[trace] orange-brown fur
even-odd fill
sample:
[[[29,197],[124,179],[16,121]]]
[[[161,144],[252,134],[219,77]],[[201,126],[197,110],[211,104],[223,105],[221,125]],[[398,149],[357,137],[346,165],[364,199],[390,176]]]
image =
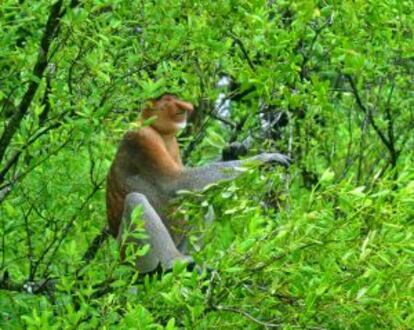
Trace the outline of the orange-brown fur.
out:
[[[109,226],[113,236],[117,237],[122,219],[125,197],[134,190],[128,182],[131,176],[150,182],[152,177],[172,178],[180,174],[183,169],[179,147],[176,137],[178,129],[177,124],[185,122],[187,113],[193,111],[193,106],[189,103],[178,100],[175,96],[167,94],[156,100],[149,101],[149,106],[142,111],[141,121],[154,116],[157,117],[151,125],[135,131],[130,131],[125,134],[118,149],[107,178],[107,214]],[[149,199],[157,206],[167,199],[163,196],[150,196],[155,191],[149,191]],[[170,227],[167,222],[166,227]]]

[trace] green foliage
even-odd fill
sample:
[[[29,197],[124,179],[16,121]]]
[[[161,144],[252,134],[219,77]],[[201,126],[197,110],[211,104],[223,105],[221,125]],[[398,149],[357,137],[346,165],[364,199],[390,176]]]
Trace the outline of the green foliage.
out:
[[[62,1],[58,30],[52,31],[45,70],[36,75],[39,51],[53,1],[2,0],[0,8],[0,329],[31,329],[166,329],[255,328],[278,327],[285,329],[413,329],[414,246],[413,93],[413,53],[414,3],[408,0],[350,1],[241,1],[108,1],[104,0]],[[295,161],[289,172],[272,168],[247,168],[243,176],[231,182],[220,183],[198,193],[183,192],[176,203],[175,218],[186,218],[191,224],[190,244],[196,263],[218,271],[187,272],[181,264],[162,276],[139,276],[130,265],[120,263],[116,240],[108,238],[91,261],[84,255],[106,223],[104,182],[119,139],[132,124],[145,101],[166,91],[176,93],[198,105],[191,135],[180,137],[184,150],[190,148],[189,164],[204,164],[216,159],[227,142],[252,137],[251,153],[277,149],[290,153]],[[214,86],[224,72],[238,85],[228,93],[233,97],[230,122],[240,124],[238,132],[213,118],[214,101],[220,91]],[[278,141],[263,134],[259,113],[264,108],[287,114],[289,124],[281,128]],[[23,104],[32,82],[39,84],[27,109]],[[8,144],[3,137],[15,129]]]

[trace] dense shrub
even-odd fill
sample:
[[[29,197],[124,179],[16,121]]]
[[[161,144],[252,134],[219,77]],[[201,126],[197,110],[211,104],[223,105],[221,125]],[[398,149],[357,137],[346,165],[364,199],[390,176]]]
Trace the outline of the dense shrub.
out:
[[[115,328],[170,329],[248,328],[321,329],[413,329],[414,215],[413,124],[413,53],[414,3],[410,1],[178,1],[66,0],[46,1],[3,0],[0,6],[0,201],[0,327],[7,329]],[[104,195],[105,177],[118,141],[137,116],[143,101],[167,89],[198,105],[191,126],[179,136],[186,162],[194,166],[219,159],[221,151],[229,142],[249,142],[249,154],[277,149],[292,156],[293,164],[289,170],[251,167],[236,181],[219,183],[199,193],[183,192],[176,202],[176,218],[185,217],[192,225],[190,244],[197,263],[210,267],[209,273],[188,272],[178,264],[170,274],[142,278],[129,266],[120,264],[115,240],[107,238],[102,244],[95,244],[106,225]],[[222,92],[230,105],[230,115],[214,102]],[[216,87],[223,75],[232,81],[228,87]]]

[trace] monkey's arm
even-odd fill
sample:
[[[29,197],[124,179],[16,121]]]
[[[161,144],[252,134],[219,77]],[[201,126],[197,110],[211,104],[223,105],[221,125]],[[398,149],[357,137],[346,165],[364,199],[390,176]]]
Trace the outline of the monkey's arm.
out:
[[[286,167],[289,166],[290,161],[288,157],[282,154],[276,153],[264,153],[244,160],[242,160],[219,162],[200,167],[183,169],[181,173],[172,179],[165,182],[164,187],[169,192],[175,192],[179,190],[200,190],[209,184],[211,184],[222,180],[226,180],[235,178],[243,172],[240,168],[247,164],[247,163],[257,161],[261,163],[278,163]]]
[[[166,148],[164,143],[158,133],[155,133],[151,127],[146,127],[136,131],[127,132],[124,139],[131,151],[130,154],[133,158],[136,165],[142,169],[144,168],[148,169],[151,173],[156,173],[162,176],[170,177],[173,176],[177,176],[182,170],[182,164],[177,162],[171,155]]]

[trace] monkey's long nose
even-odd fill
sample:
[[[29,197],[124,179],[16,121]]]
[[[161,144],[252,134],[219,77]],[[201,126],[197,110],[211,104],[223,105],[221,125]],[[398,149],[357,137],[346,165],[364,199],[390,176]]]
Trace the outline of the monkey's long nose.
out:
[[[178,108],[179,106],[179,108],[190,112],[194,111],[194,108],[192,104],[191,103],[177,100],[175,101],[177,106]]]

